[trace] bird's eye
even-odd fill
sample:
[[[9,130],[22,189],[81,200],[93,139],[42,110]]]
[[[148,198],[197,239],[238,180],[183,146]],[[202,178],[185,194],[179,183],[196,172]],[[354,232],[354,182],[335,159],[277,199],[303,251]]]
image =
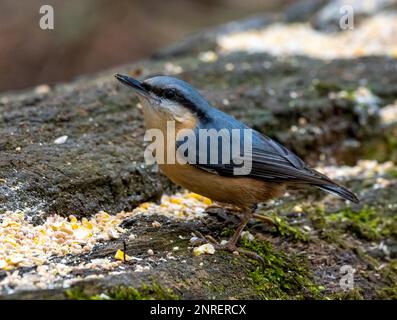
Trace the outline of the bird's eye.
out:
[[[164,93],[164,97],[167,99],[171,99],[175,97],[176,96],[176,92],[174,90],[170,89],[166,90]]]

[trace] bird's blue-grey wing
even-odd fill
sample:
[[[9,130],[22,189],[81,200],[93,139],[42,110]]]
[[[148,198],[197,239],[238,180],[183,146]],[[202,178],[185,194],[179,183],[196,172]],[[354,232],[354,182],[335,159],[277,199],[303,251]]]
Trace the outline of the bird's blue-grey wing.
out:
[[[241,154],[231,152],[227,153],[223,152],[225,147],[232,151],[235,146],[231,143],[227,144],[218,143],[216,152],[219,156],[216,162],[211,161],[209,154],[213,146],[208,143],[206,145],[207,150],[197,147],[200,144],[197,142],[196,147],[195,161],[191,161],[190,163],[202,169],[219,175],[226,176],[244,175],[255,178],[266,180],[270,182],[280,182],[320,184],[330,180],[325,176],[310,168],[295,154],[275,141],[251,129],[244,130],[252,130],[252,148],[247,148],[248,153],[244,153],[244,142],[240,141],[239,150]],[[250,169],[248,172],[240,171],[236,171],[236,169],[241,169],[244,164],[248,164],[243,162],[248,160]],[[230,154],[230,160],[226,161],[219,155]],[[207,156],[201,156],[205,150]],[[237,172],[244,172],[242,175]],[[244,137],[243,132],[240,137]],[[206,161],[201,160],[206,159]]]
[[[195,151],[193,156],[189,158],[189,163],[201,169],[211,173],[223,176],[236,176],[241,175],[270,182],[292,184],[308,184],[313,185],[332,193],[336,194],[354,202],[358,202],[356,196],[344,187],[338,185],[326,176],[306,165],[304,161],[288,149],[272,139],[250,128],[233,118],[222,113],[220,115],[214,114],[212,118],[216,120],[206,123],[200,123],[195,132],[193,141],[195,145]],[[230,139],[225,142],[220,137],[216,145],[209,139],[201,141],[199,131],[201,129],[224,130],[229,131],[229,135],[233,136],[232,130],[240,132],[240,139]],[[220,155],[214,162],[209,155],[214,153]],[[245,133],[252,137],[248,140],[249,146],[246,145]],[[248,171],[244,170],[240,170],[243,166],[248,167]],[[238,152],[232,152],[237,145]],[[230,157],[225,162],[225,155]],[[229,148],[229,153],[224,151]],[[213,112],[221,113],[217,110]],[[190,146],[191,151],[194,146]],[[248,164],[243,162],[248,160]]]

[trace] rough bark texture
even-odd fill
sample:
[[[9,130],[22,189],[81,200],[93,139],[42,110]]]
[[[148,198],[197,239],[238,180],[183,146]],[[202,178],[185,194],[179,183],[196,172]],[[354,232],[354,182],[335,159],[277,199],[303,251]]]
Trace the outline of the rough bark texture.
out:
[[[27,217],[38,223],[50,214],[87,216],[102,210],[112,213],[132,209],[143,202],[158,199],[164,191],[175,190],[174,186],[153,167],[148,167],[143,161],[143,122],[136,98],[118,84],[113,77],[115,71],[145,77],[152,74],[167,73],[170,63],[184,70],[177,76],[192,83],[216,106],[286,145],[314,166],[323,153],[322,162],[354,165],[358,159],[397,160],[397,125],[381,125],[378,112],[369,112],[369,106],[358,105],[353,98],[332,98],[331,92],[353,91],[360,87],[363,79],[383,107],[397,100],[397,60],[389,57],[374,57],[327,61],[300,56],[280,58],[262,53],[252,54],[241,52],[222,56],[210,63],[199,60],[197,54],[203,50],[216,50],[215,36],[221,32],[229,32],[263,25],[276,18],[265,17],[203,33],[150,59],[53,87],[47,93],[39,89],[0,95],[0,211],[25,210]],[[155,297],[210,298],[396,298],[396,208],[397,188],[396,171],[390,171],[384,178],[390,183],[385,187],[373,188],[373,180],[353,180],[346,183],[365,200],[351,210],[345,202],[329,198],[319,192],[295,193],[267,209],[281,217],[276,228],[252,222],[249,229],[260,239],[253,242],[243,241],[242,245],[263,255],[268,267],[262,272],[254,262],[240,256],[219,252],[212,256],[193,257],[187,240],[192,230],[200,230],[215,237],[226,234],[238,221],[220,209],[204,220],[182,223],[160,217],[138,217],[128,223],[140,240],[127,240],[129,254],[147,259],[147,249],[155,250],[154,260],[167,254],[177,244],[181,249],[165,264],[155,262],[150,272],[133,273],[134,263],[127,264],[124,272],[97,280],[83,280],[66,293],[63,288],[15,293],[8,298],[86,298],[105,291],[110,296],[136,298]],[[68,263],[73,264],[93,258],[113,255],[121,240],[101,244],[91,253],[77,257],[68,257]],[[355,290],[344,292],[339,287],[340,265],[353,265],[357,269]],[[302,118],[308,119],[298,132],[290,129]],[[374,247],[381,242],[389,244],[388,254]],[[57,144],[53,141],[63,135],[69,136],[65,143]],[[164,224],[159,230],[150,226],[154,219]],[[224,71],[228,62],[235,66],[234,71]],[[298,203],[305,209],[299,215],[295,208]],[[118,296],[116,290],[125,292]]]

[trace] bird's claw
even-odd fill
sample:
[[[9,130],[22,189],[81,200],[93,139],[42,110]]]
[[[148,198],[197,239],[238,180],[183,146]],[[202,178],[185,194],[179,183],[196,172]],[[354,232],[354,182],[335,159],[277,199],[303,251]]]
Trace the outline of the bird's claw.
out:
[[[263,258],[258,254],[252,251],[247,250],[240,247],[232,243],[228,242],[224,243],[226,244],[217,244],[216,249],[228,251],[233,253],[238,252],[236,253],[242,254],[246,256],[259,262],[263,271],[265,268],[265,262]]]
[[[268,216],[260,214],[257,214],[255,213],[251,216],[254,218],[263,222],[264,222],[269,225],[277,227],[277,225],[273,219]]]
[[[197,238],[197,240],[195,240],[195,244],[202,244],[209,243],[211,244],[216,248],[214,249],[228,251],[234,253],[236,252],[244,255],[259,262],[263,271],[265,268],[265,262],[263,258],[255,252],[244,249],[239,247],[235,244],[229,241],[223,244],[221,244],[215,240],[212,236],[208,235],[204,236],[203,234],[198,231],[193,232]]]
[[[208,235],[204,235],[200,232],[198,231],[194,231],[196,232],[193,232],[196,238],[195,240],[194,238],[193,244],[198,245],[196,244],[202,245],[200,244],[210,243],[214,245],[218,245],[218,243],[212,236]]]

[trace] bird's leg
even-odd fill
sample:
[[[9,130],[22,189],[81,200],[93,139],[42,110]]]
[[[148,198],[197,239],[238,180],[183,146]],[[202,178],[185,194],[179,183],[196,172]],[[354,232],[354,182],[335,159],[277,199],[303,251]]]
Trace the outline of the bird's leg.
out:
[[[241,217],[241,221],[236,230],[229,240],[225,244],[220,244],[211,236],[205,236],[197,231],[194,232],[198,238],[196,243],[199,244],[206,243],[210,243],[214,245],[214,247],[220,250],[226,250],[232,252],[237,252],[245,255],[260,262],[263,268],[265,267],[265,263],[262,257],[256,253],[239,247],[238,248],[237,244],[240,238],[242,232],[253,215],[252,210],[246,210]]]
[[[206,236],[202,234],[202,233],[198,231],[195,231],[193,232],[197,239],[198,240],[195,240],[194,244],[199,244],[210,243],[216,246],[218,246],[219,245],[217,241],[211,236],[210,235],[206,235]]]
[[[235,232],[232,236],[225,244],[216,246],[220,249],[225,250],[233,252],[237,252],[245,255],[260,262],[263,268],[265,267],[265,263],[262,257],[256,253],[239,247],[237,247],[237,244],[242,232],[249,221],[252,215],[252,211],[245,211],[245,212],[242,216],[241,221],[237,228]]]
[[[232,236],[225,245],[235,247],[240,237],[242,232],[249,221],[251,217],[251,213],[245,212],[241,217],[241,221],[236,230]]]
[[[256,204],[255,204],[252,209],[253,215],[252,213],[252,217],[256,219],[266,223],[272,226],[274,226],[276,225],[273,219],[265,215],[262,215],[255,213],[257,209],[258,205]]]
[[[198,238],[195,244],[211,243],[216,249],[220,250],[224,250],[232,252],[237,252],[245,255],[251,258],[260,262],[263,269],[265,268],[265,263],[262,257],[254,252],[238,247],[237,244],[243,230],[247,224],[251,217],[251,213],[249,214],[244,214],[240,223],[232,237],[224,244],[219,244],[213,237],[209,235],[205,236],[198,231],[194,232],[197,238]]]

